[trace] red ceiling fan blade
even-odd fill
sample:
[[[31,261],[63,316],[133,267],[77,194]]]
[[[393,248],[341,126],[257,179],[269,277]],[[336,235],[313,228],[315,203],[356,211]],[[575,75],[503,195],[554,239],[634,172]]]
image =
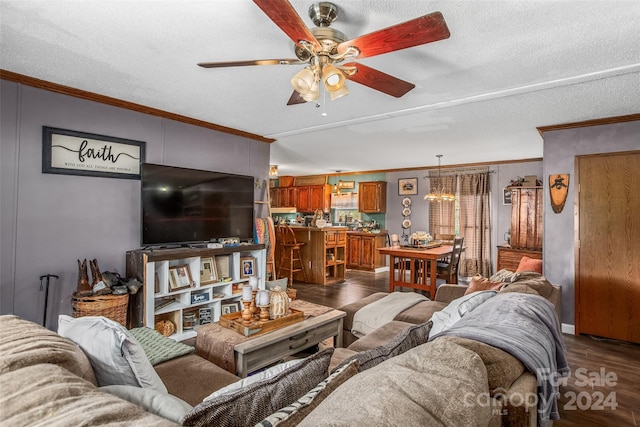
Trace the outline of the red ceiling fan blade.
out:
[[[243,66],[266,65],[293,65],[306,64],[306,63],[296,58],[292,59],[275,59],[253,60],[234,61],[218,62],[209,62],[199,63],[196,65],[206,68],[215,68],[232,67]]]
[[[345,73],[347,79],[358,83],[387,94],[398,98],[404,95],[415,87],[415,85],[372,68],[358,63],[348,63],[340,66],[344,67],[354,67],[358,70],[352,75]]]
[[[314,49],[321,50],[320,44],[304,23],[291,4],[286,0],[253,0],[256,5],[261,8],[266,15],[297,45],[302,46],[300,41],[307,41],[313,45]]]
[[[360,50],[360,54],[354,58],[360,58],[369,57],[403,49],[428,43],[448,38],[450,33],[443,16],[440,12],[436,12],[393,26],[370,33],[339,44],[337,48],[339,53],[344,52],[349,46],[355,46]]]
[[[293,105],[305,103],[307,102],[303,98],[298,92],[294,90],[288,102],[287,101],[287,105]]]

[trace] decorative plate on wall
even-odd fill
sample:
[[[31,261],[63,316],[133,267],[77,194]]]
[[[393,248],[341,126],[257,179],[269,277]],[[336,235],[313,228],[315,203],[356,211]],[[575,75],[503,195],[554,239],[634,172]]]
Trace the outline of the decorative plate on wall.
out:
[[[405,197],[402,201],[402,205],[406,207],[410,206],[411,204],[411,199],[409,197]]]
[[[411,227],[411,220],[407,219],[404,219],[402,223],[402,227],[406,229]]]
[[[406,217],[407,216],[411,215],[411,209],[407,207],[408,208],[404,208],[402,212],[402,215]]]

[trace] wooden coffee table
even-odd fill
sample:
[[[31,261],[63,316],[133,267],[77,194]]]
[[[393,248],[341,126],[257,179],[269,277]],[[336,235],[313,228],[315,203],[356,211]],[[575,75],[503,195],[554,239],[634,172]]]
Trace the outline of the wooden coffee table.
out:
[[[347,314],[343,311],[332,309],[320,315],[310,317],[300,322],[261,335],[246,337],[232,330],[222,327],[217,324],[206,325],[199,329],[196,341],[196,353],[226,369],[235,369],[234,373],[243,378],[252,372],[281,360],[285,357],[299,352],[315,345],[328,338],[334,337],[334,347],[342,347],[343,319]],[[217,349],[222,348],[221,353],[225,353],[225,348],[229,350],[233,347],[234,364],[222,359]]]

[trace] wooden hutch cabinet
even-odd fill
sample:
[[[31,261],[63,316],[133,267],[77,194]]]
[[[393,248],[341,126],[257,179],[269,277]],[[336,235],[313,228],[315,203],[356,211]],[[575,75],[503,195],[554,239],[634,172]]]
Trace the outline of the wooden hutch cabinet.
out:
[[[505,268],[515,272],[522,257],[526,256],[537,259],[542,259],[543,235],[543,218],[542,214],[543,198],[543,187],[511,187],[512,198],[511,213],[510,245],[498,246],[497,270]]]
[[[374,182],[360,182],[358,192],[359,205],[358,207],[360,212],[367,213],[386,213],[386,196],[387,182],[383,181],[376,181]]]

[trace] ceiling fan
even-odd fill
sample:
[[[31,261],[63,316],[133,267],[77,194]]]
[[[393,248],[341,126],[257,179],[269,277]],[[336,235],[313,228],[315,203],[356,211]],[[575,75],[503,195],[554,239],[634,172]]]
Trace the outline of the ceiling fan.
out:
[[[291,81],[294,91],[286,105],[298,104],[310,101],[317,101],[321,82],[333,100],[349,93],[345,83],[347,79],[395,97],[401,97],[414,88],[414,84],[402,80],[367,66],[354,62],[343,62],[387,53],[448,38],[450,34],[441,12],[436,12],[399,24],[348,40],[344,34],[337,30],[329,27],[338,15],[338,8],[331,2],[321,2],[313,4],[309,10],[309,15],[316,27],[311,29],[307,27],[288,0],[253,0],[274,23],[294,42],[296,58],[290,59],[272,59],[220,62],[207,62],[197,64],[205,68],[213,68],[260,65],[297,65],[306,64],[305,68],[294,75]]]

